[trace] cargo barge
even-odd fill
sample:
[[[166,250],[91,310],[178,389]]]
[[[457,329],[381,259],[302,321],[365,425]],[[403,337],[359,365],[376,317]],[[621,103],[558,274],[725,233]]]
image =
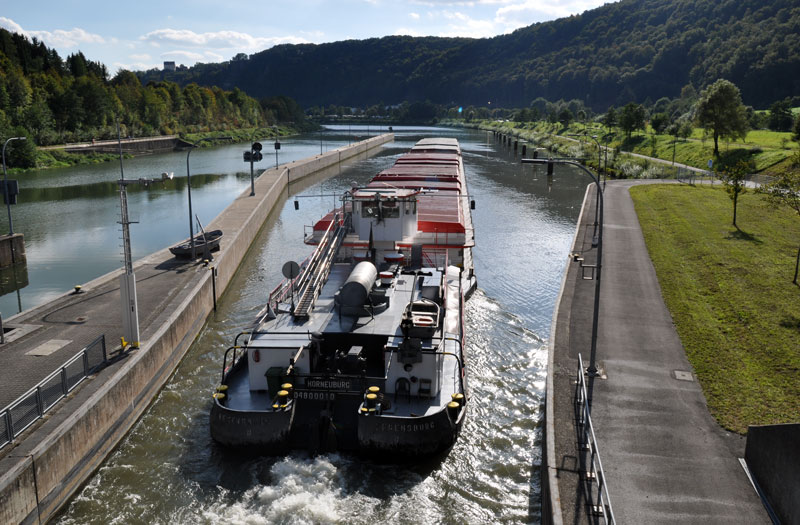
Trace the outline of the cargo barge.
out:
[[[210,421],[212,438],[223,446],[266,455],[281,455],[294,448],[312,452],[347,451],[389,461],[415,459],[448,451],[455,442],[466,417],[468,398],[465,352],[464,303],[477,285],[471,258],[475,238],[470,215],[475,203],[469,199],[460,147],[456,139],[425,138],[365,186],[345,192],[340,207],[330,212],[305,233],[304,242],[317,248],[302,264],[290,262],[284,265],[285,280],[274,289],[251,329],[238,335],[223,356],[221,380],[214,393]]]

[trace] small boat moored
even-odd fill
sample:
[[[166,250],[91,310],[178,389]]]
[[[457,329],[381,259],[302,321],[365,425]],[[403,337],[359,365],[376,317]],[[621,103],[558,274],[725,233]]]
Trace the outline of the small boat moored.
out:
[[[214,230],[199,234],[194,237],[194,241],[195,256],[202,256],[208,252],[218,251],[220,248],[220,242],[223,234],[222,230]],[[170,252],[177,257],[190,258],[192,248],[191,243],[188,239],[183,242],[169,248]]]

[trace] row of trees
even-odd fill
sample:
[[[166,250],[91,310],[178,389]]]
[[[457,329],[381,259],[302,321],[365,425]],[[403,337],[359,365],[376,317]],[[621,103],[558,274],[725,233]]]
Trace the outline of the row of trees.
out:
[[[288,97],[269,97],[259,101],[236,88],[231,91],[191,84],[182,87],[171,81],[151,82],[144,86],[135,73],[122,70],[111,78],[103,64],[87,60],[80,51],[62,60],[56,51],[49,49],[40,42],[0,29],[0,137],[25,135],[30,139],[26,144],[14,143],[16,151],[9,154],[9,165],[30,168],[36,160],[31,149],[33,144],[44,145],[116,137],[117,121],[124,136],[141,136],[217,130],[270,125],[280,122],[293,122],[299,126],[305,122],[304,114],[298,104]]]

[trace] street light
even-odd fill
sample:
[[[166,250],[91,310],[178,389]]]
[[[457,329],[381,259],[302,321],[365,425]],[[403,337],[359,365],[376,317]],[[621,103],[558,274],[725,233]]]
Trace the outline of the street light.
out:
[[[596,272],[596,280],[595,290],[590,355],[590,364],[586,372],[589,377],[588,400],[589,408],[591,404],[594,378],[599,375],[596,365],[596,358],[598,327],[602,260],[603,207],[603,192],[598,177],[577,161],[570,159],[522,159],[522,163],[543,164],[548,165],[548,172],[552,172],[552,168],[553,164],[562,164],[575,166],[579,168],[590,177],[595,184],[598,197],[599,226],[596,245],[597,249],[597,258],[595,266]]]
[[[278,128],[277,126],[273,126],[273,129],[275,133],[275,141],[274,145],[275,153],[275,164],[276,170],[278,167],[278,150],[279,152],[281,146],[279,141]]]
[[[598,217],[600,193],[598,192],[596,197],[595,210],[594,228],[592,240],[592,247],[597,246],[598,240]],[[601,164],[601,147],[596,135],[589,135],[585,133],[581,134],[571,134],[568,136],[579,137],[588,137],[592,139],[596,144],[598,149],[598,173],[600,172]],[[583,165],[577,164],[584,168]]]
[[[249,160],[250,164],[251,191],[250,196],[255,196],[254,179],[254,162],[262,160],[261,154],[262,146],[260,142],[253,141],[258,129],[256,129],[251,135],[250,139],[251,147],[248,155],[245,151],[245,161]]]
[[[10,203],[11,205],[8,189],[6,166],[5,153],[8,143],[15,140],[25,141],[28,138],[24,137],[12,137],[6,140],[2,149],[2,158],[4,182],[4,188],[3,190],[8,212],[9,228],[9,235],[13,235],[13,227]]]

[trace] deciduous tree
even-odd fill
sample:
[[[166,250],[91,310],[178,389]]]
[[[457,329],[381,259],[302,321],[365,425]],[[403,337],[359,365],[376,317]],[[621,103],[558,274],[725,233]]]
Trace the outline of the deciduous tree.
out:
[[[800,172],[796,171],[785,171],[773,181],[759,188],[759,192],[766,195],[768,202],[776,207],[786,206],[795,211],[800,219]],[[796,257],[796,262],[793,283],[798,285],[798,271],[800,268],[800,245]]]
[[[719,158],[719,150],[718,141],[720,137],[735,139],[745,137],[748,129],[745,107],[742,103],[739,89],[732,83],[721,78],[701,92],[701,96],[697,106],[696,117],[696,122],[714,137],[714,156]]]
[[[621,110],[619,118],[619,124],[621,129],[626,132],[629,139],[632,132],[638,129],[644,129],[646,116],[644,107],[642,105],[630,102]]]
[[[733,224],[738,230],[737,219],[737,208],[739,195],[746,192],[745,180],[752,168],[751,163],[744,161],[739,161],[735,163],[721,167],[717,173],[717,176],[723,184],[733,203]]]

